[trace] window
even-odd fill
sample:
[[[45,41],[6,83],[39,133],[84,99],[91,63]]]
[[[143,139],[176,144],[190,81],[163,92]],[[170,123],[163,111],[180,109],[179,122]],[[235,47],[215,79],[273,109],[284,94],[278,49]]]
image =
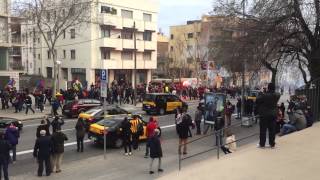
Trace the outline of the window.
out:
[[[121,10],[121,15],[124,19],[125,18],[133,19],[133,11],[125,10]]]
[[[40,61],[40,54],[38,54],[38,58]]]
[[[121,56],[123,60],[132,60],[133,58],[133,52],[131,51],[122,51],[122,52]]]
[[[102,26],[100,27],[101,29],[101,37],[110,37],[111,32],[110,28],[107,28],[106,26]]]
[[[152,32],[150,31],[145,31],[143,34],[143,40],[146,41],[152,41]]]
[[[48,67],[46,68],[47,70],[47,78],[53,78],[52,73],[52,67]]]
[[[121,37],[124,39],[133,39],[133,32],[132,31],[124,30],[121,32]]]
[[[66,59],[66,50],[63,50],[63,59]]]
[[[151,60],[152,56],[152,52],[144,52],[143,55],[143,59],[146,60]]]
[[[188,38],[190,38],[188,39],[193,38],[193,33],[188,33]]]
[[[50,59],[51,59],[51,53],[49,49],[47,52],[47,58]]]
[[[111,58],[111,53],[109,49],[105,48],[101,48],[101,59],[105,60],[107,59],[111,59],[110,56]]]
[[[152,20],[152,15],[150,14],[143,13],[143,20],[146,21],[151,22]]]
[[[71,59],[74,59],[72,60],[76,59],[76,51],[74,50],[69,51],[71,52]]]
[[[172,33],[171,35],[171,39],[174,39],[174,35]]]
[[[66,34],[64,29],[62,33],[63,33],[63,39],[67,38],[66,37]]]
[[[104,13],[116,15],[117,14],[117,10],[114,8],[106,6],[101,6],[101,13]]]
[[[172,45],[170,48],[170,51],[173,51],[174,49]]]
[[[71,29],[70,31],[71,35],[71,39],[75,39],[75,29]]]

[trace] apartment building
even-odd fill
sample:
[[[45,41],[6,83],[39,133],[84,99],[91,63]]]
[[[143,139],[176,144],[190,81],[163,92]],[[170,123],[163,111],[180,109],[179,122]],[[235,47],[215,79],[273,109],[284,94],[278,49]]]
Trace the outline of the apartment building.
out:
[[[109,84],[115,80],[119,83],[129,82],[133,85],[134,79],[133,73],[135,68],[137,73],[137,84],[148,83],[151,79],[151,71],[157,68],[157,23],[158,5],[152,0],[97,0],[94,7],[91,12],[91,19],[98,23],[85,24],[79,28],[72,27],[68,29],[57,43],[56,49],[57,59],[60,63],[60,81],[61,87],[65,88],[68,83],[76,79],[80,80],[84,86],[94,84],[100,80],[100,75],[101,69],[108,69],[108,80]],[[36,72],[48,78],[53,78],[53,63],[51,55],[42,37],[36,37],[35,65]],[[136,33],[136,51],[134,47],[134,30]],[[136,65],[134,60],[135,50],[136,52]]]
[[[14,79],[16,83],[15,86],[19,90],[19,74],[24,73],[24,67],[22,61],[21,50],[23,46],[21,42],[21,25],[22,19],[15,17],[11,17],[10,9],[11,1],[9,0],[1,0],[0,3],[0,90],[6,86],[10,79]]]
[[[154,77],[163,78],[167,78],[169,75],[169,39],[167,36],[160,32],[158,32],[157,43],[157,69],[154,70],[152,76]]]

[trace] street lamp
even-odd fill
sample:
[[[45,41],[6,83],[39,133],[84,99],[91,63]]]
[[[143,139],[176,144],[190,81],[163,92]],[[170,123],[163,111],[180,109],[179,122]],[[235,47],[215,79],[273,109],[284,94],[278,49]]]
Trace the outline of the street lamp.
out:
[[[57,91],[60,91],[60,67],[62,62],[59,60],[56,61],[56,62],[58,66],[57,69],[58,73],[57,71]]]

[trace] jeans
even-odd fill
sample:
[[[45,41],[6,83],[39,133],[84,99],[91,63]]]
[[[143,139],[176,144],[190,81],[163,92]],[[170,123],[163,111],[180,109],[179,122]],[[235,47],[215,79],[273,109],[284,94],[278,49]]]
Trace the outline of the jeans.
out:
[[[123,144],[125,152],[126,154],[127,152],[127,148],[129,148],[129,152],[131,152],[132,151],[131,146],[131,137],[130,136],[128,137],[124,137],[123,140]]]
[[[139,145],[139,135],[136,133],[132,135],[132,145],[133,149],[138,149]]]
[[[28,114],[28,109],[30,109],[34,114],[35,112],[32,107],[31,105],[26,105],[26,114]]]
[[[281,135],[285,135],[293,132],[297,130],[296,127],[290,124],[284,124],[281,130],[280,131]]]
[[[77,149],[78,153],[79,151],[83,152],[83,143],[84,137],[77,137]]]
[[[197,132],[196,134],[199,135],[201,134],[201,121],[195,121]]]
[[[63,157],[63,153],[54,153],[56,154],[52,155],[52,170],[53,172],[55,168],[56,171],[61,171],[60,166],[61,168],[61,164]]]
[[[272,148],[275,144],[275,135],[276,121],[276,117],[272,116],[262,116],[260,122],[260,143],[259,143],[261,147],[264,147],[265,145],[266,137],[266,133],[268,130],[269,138],[269,144]]]
[[[16,161],[16,145],[12,145],[11,150],[12,148],[12,160],[11,158],[12,161]]]
[[[149,155],[150,145],[150,139],[152,138],[148,138],[146,144],[146,149],[145,156],[148,156]]]
[[[46,157],[48,158],[38,158],[38,176],[42,176],[43,171],[43,167],[45,164],[46,174],[48,177],[51,173],[51,170],[50,157]]]
[[[8,161],[4,159],[1,159],[0,162],[0,180],[2,179],[2,170],[4,175],[4,180],[9,180],[8,171]]]

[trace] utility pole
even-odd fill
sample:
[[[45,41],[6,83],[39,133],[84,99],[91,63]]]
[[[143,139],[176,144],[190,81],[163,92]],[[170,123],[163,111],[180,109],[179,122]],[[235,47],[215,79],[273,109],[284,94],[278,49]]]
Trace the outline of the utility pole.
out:
[[[133,72],[134,76],[134,104],[136,107],[137,103],[137,85],[136,76],[137,72],[136,74],[137,68],[137,56],[136,52],[137,54],[136,41],[137,41],[136,36],[136,25],[134,20],[133,30],[134,46],[134,68]]]
[[[241,112],[240,116],[241,120],[243,119],[244,111],[245,103],[244,99],[245,101],[245,76],[247,67],[245,66],[247,66],[246,59],[244,59],[243,66],[244,64],[242,75],[242,86],[241,97],[242,95],[241,100]],[[243,9],[243,21],[245,18],[245,6],[246,0],[244,0],[242,1]],[[243,31],[242,36],[246,35],[245,34],[245,27],[243,27]]]

